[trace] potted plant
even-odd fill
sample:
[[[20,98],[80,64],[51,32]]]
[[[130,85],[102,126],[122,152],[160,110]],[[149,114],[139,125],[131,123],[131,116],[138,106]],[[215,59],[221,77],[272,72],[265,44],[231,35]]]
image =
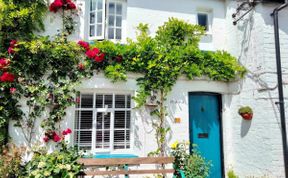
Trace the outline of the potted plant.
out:
[[[238,111],[238,114],[242,116],[243,119],[247,120],[251,120],[253,117],[253,112],[252,108],[248,106],[243,106],[245,107],[240,107]]]

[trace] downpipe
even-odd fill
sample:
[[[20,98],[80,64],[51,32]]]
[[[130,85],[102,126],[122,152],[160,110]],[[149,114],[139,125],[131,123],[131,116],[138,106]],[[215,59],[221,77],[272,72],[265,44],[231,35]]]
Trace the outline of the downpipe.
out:
[[[288,176],[288,157],[287,138],[286,126],[285,115],[285,107],[283,89],[282,71],[281,60],[280,40],[279,35],[279,22],[278,15],[279,11],[280,11],[288,6],[288,4],[287,0],[286,1],[286,2],[278,7],[274,9],[273,13],[270,15],[273,16],[274,24],[275,47],[276,58],[277,72],[278,86],[279,100],[280,101],[275,104],[279,104],[280,111],[281,127],[282,138],[283,150],[284,165],[285,173],[285,177],[287,178]]]

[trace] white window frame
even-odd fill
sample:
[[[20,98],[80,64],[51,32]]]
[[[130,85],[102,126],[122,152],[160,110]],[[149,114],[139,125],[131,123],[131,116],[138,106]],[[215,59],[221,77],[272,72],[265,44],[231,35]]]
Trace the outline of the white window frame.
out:
[[[93,108],[76,108],[75,106],[74,112],[79,111],[83,111],[87,110],[93,112],[92,131],[92,138],[91,149],[86,151],[89,151],[89,153],[133,153],[133,145],[134,141],[133,128],[134,119],[133,118],[132,108],[134,107],[134,103],[132,101],[132,92],[120,91],[110,91],[108,92],[103,90],[97,91],[84,91],[86,90],[79,92],[82,94],[89,94],[93,95]],[[129,144],[130,148],[118,149],[114,149],[114,130],[118,130],[114,128],[114,112],[116,111],[130,111],[130,137]],[[99,113],[105,112],[110,113],[110,143],[109,148],[105,149],[102,149],[96,148],[96,123],[97,113],[101,112]],[[99,95],[103,94],[104,95],[106,94],[113,95],[113,99],[112,108],[96,108],[96,98],[95,98],[97,94]],[[115,108],[115,95],[130,95],[131,97],[130,104],[130,108]],[[72,140],[73,145],[77,145],[76,140],[75,138],[77,133],[77,130],[75,127],[76,118],[74,114],[73,131],[74,129],[73,136],[73,142]],[[80,102],[81,100],[81,94],[80,96]],[[124,129],[119,129],[122,130]]]
[[[96,36],[97,32],[95,32],[95,36],[91,37],[90,36],[90,4],[91,0],[87,0],[88,3],[85,3],[85,9],[87,9],[85,15],[85,28],[88,29],[84,31],[86,31],[86,37],[89,41],[98,40],[111,40],[109,39],[108,38],[108,16],[109,8],[108,4],[111,2],[120,3],[122,4],[122,20],[121,35],[121,39],[116,39],[110,41],[117,42],[123,42],[126,38],[126,23],[127,5],[127,1],[125,0],[102,0],[102,6],[103,4],[102,10],[103,8],[102,15],[102,35],[100,36]],[[95,21],[97,21],[97,18],[95,18]]]
[[[201,10],[203,11],[197,11],[196,18],[196,22],[199,26],[198,17],[198,15],[201,14],[207,15],[207,22],[208,30],[205,31],[207,35],[208,34],[212,34],[212,17],[211,12],[207,11],[209,10],[205,11]]]

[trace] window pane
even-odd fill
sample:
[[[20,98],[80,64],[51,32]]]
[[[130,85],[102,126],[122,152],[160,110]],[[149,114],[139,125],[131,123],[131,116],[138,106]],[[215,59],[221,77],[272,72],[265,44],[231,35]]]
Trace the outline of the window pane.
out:
[[[90,11],[92,11],[96,9],[96,1],[98,0],[90,0]]]
[[[110,131],[104,131],[104,148],[109,148],[110,146]]]
[[[121,16],[117,16],[116,19],[116,25],[117,27],[121,27],[122,25],[122,17]]]
[[[129,95],[127,95],[127,108],[131,108],[131,96]]]
[[[108,108],[112,108],[113,99],[113,95],[106,95],[104,96],[105,100],[105,108],[108,107]]]
[[[75,120],[74,127],[75,129],[79,129],[80,127],[80,113],[81,112],[77,111],[75,113]]]
[[[102,23],[102,11],[98,11],[100,12],[97,12],[97,21],[98,23]]]
[[[208,18],[207,14],[198,14],[198,24],[201,26],[205,27],[205,30],[208,30]]]
[[[121,29],[116,29],[116,39],[121,39],[121,35],[122,37],[121,33]]]
[[[110,120],[111,116],[110,118],[110,113],[106,113],[108,114],[104,114],[104,129],[110,129]]]
[[[102,25],[97,25],[97,36],[102,36]]]
[[[90,25],[90,29],[89,33],[90,37],[94,37],[95,35],[95,26],[93,24],[91,27]]]
[[[113,3],[109,3],[109,14],[115,14],[115,4]]]
[[[125,147],[125,131],[123,130],[115,130],[114,133],[114,149],[124,149]]]
[[[103,129],[103,113],[99,112],[100,113],[97,113],[96,128],[97,129]]]
[[[130,111],[126,111],[126,128],[129,129],[131,124],[131,112]]]
[[[75,143],[80,147],[83,149],[83,147],[86,149],[91,149],[92,141],[92,131],[79,131],[75,132]]]
[[[108,24],[110,26],[114,26],[114,16],[113,15],[109,15]]]
[[[103,95],[98,95],[97,93],[96,98],[96,108],[103,108]]]
[[[82,94],[81,97],[81,108],[93,108],[93,94]]]
[[[125,128],[125,111],[115,111],[114,126],[114,128]]]
[[[103,140],[102,142],[103,138],[103,132],[101,131],[97,131],[96,134],[96,148],[102,148],[103,144]]]
[[[125,95],[115,95],[115,108],[125,108]]]
[[[98,5],[97,9],[100,10],[102,10],[103,7],[102,0],[98,0]]]
[[[95,13],[90,13],[90,24],[94,24],[95,22]]]
[[[114,39],[114,28],[109,28],[108,31],[108,39]]]
[[[122,4],[117,4],[116,7],[116,14],[121,15],[122,15]]]
[[[93,117],[93,111],[80,111],[80,129],[92,129]]]

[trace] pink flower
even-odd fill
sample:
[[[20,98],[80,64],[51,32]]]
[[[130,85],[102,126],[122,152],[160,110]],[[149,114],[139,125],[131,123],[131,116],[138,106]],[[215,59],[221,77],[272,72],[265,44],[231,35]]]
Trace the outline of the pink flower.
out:
[[[80,97],[76,97],[75,102],[79,104],[80,102]]]
[[[46,143],[49,141],[49,137],[48,136],[44,136],[46,137],[43,137],[43,141]]]
[[[15,78],[15,76],[14,75],[7,72],[4,72],[0,77],[0,81],[3,82],[13,82]]]
[[[1,59],[0,60],[0,70],[7,68],[9,64],[9,60],[4,58],[3,58]]]
[[[72,2],[70,1],[72,0],[67,0],[67,9],[72,9],[70,10],[76,9],[76,5]]]
[[[16,92],[16,88],[12,87],[11,89],[10,87],[10,93],[13,94]]]
[[[16,43],[17,45],[17,40],[11,40],[10,43],[10,47],[15,47]]]
[[[95,58],[97,55],[98,53],[99,55],[100,51],[98,48],[93,48],[92,50],[88,50],[86,53],[86,56],[91,59]]]
[[[90,46],[89,48],[89,43],[81,40],[82,41],[80,41],[77,43],[87,51],[88,49],[89,51]]]
[[[68,128],[62,132],[62,135],[67,135],[72,133],[72,130],[69,128]]]
[[[84,70],[85,69],[85,65],[83,63],[79,63],[78,66],[79,71],[80,70]]]
[[[52,12],[56,13],[58,10],[58,9],[62,8],[64,4],[63,0],[56,0],[52,3],[51,4],[49,7],[49,10]]]
[[[93,59],[97,62],[102,62],[103,61],[105,57],[105,53],[100,53],[102,54],[98,55]]]
[[[8,50],[9,55],[10,54],[14,54],[15,52],[13,48],[14,47],[9,47]]]
[[[59,142],[61,139],[61,137],[56,133],[54,133],[53,138],[54,143],[55,142]]]

